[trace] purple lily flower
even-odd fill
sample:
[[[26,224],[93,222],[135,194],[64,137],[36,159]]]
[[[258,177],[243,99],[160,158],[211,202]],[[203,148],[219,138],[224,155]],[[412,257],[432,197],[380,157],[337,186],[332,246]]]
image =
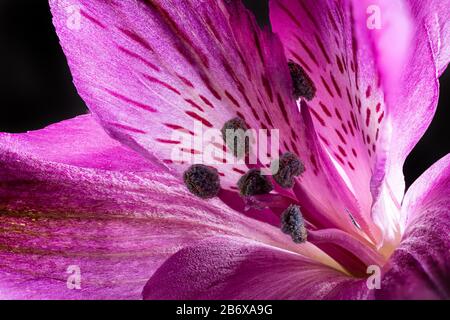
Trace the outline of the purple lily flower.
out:
[[[433,165],[406,192],[402,171],[404,161],[433,119],[439,95],[439,78],[450,59],[449,0],[385,0],[270,0],[272,31],[260,29],[251,14],[238,1],[178,0],[50,0],[55,26],[79,92],[92,113],[25,134],[0,133],[0,298],[79,299],[332,299],[450,299],[450,154]],[[189,163],[173,161],[171,154],[180,141],[172,139],[174,130],[193,136],[192,121],[201,122],[204,127],[220,129],[231,120],[254,129],[279,129],[280,138],[281,166],[287,176],[262,177],[249,170],[262,167],[229,163],[201,168],[202,180]],[[382,12],[381,26],[368,26],[368,7]],[[380,285],[373,288],[366,281],[374,267],[380,267]],[[201,154],[203,150],[183,149],[188,154]],[[228,150],[223,140],[215,147]]]

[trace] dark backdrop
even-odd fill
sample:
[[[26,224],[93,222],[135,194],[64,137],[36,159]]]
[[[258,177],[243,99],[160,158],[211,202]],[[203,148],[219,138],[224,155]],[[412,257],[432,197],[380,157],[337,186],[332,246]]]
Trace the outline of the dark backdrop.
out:
[[[85,105],[78,95],[72,83],[70,73],[51,22],[51,18],[46,0],[0,0],[0,106],[1,110],[0,123],[0,131],[13,132],[21,132],[41,128],[49,124],[87,112]],[[450,69],[441,77],[441,93],[438,111],[430,128],[409,157],[404,170],[408,186],[432,164],[450,151],[449,132],[449,123],[450,113],[447,107],[450,99]],[[268,10],[266,1],[256,0],[246,0],[246,5],[256,13],[261,24],[267,24],[267,16]]]

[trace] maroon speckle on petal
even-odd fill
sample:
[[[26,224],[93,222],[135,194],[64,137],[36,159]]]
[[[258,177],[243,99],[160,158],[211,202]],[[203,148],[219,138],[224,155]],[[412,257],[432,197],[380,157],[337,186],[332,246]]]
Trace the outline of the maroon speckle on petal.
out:
[[[154,140],[156,140],[156,141],[166,144],[178,144],[182,143],[179,141],[166,139],[158,138]]]
[[[197,103],[190,99],[185,99],[185,101],[191,105],[193,107],[197,109],[202,112],[204,112],[204,109],[197,104]]]
[[[380,124],[383,119],[384,115],[384,110],[381,115],[380,115],[378,119],[378,123]]]
[[[107,92],[118,99],[128,104],[131,104],[137,107],[145,110],[151,112],[156,112],[158,111],[154,108],[146,104],[136,101],[121,94],[111,90],[107,89],[104,90]]]
[[[370,123],[371,110],[368,107],[366,110],[366,120],[365,122],[367,127],[369,127]]]
[[[139,44],[143,47],[151,52],[153,52],[154,51],[148,42],[143,38],[137,34],[133,31],[127,29],[121,28],[119,28],[120,31],[129,38]]]
[[[239,103],[233,95],[227,91],[225,91],[225,94],[230,101],[238,108],[242,108],[241,107]]]
[[[177,89],[170,85],[165,82],[158,79],[149,75],[144,74],[143,76],[149,81],[160,85],[168,89],[176,94],[181,95],[180,91],[177,90]]]
[[[142,62],[149,67],[154,70],[159,72],[160,70],[160,68],[138,54],[127,49],[119,45],[116,47],[122,52],[129,56]]]
[[[214,108],[214,106],[207,98],[202,95],[199,95],[199,96],[204,103],[208,106],[212,108]]]
[[[341,154],[345,157],[347,157],[347,153],[346,152],[342,146],[338,146],[338,149]]]
[[[182,76],[177,74],[178,78],[186,85],[192,88],[194,88],[194,86],[192,82],[185,77]]]
[[[369,98],[371,95],[371,86],[369,85],[366,90],[366,98]]]
[[[214,127],[213,126],[209,121],[200,116],[194,112],[190,111],[186,111],[185,113],[194,119],[199,121],[206,126],[210,128]]]
[[[338,129],[335,129],[335,131],[341,141],[345,144],[347,144],[347,142],[343,135],[342,134]]]
[[[184,132],[189,134],[193,136],[195,135],[193,131],[188,130],[181,126],[175,124],[165,123],[163,125],[170,129],[177,130],[181,132]]]
[[[331,118],[332,116],[332,115],[328,108],[324,103],[320,101],[319,104],[321,107],[323,111],[327,116]]]
[[[339,97],[342,98],[341,90],[333,74],[331,72],[330,76],[334,87]]]
[[[270,84],[267,78],[268,77],[263,76],[261,77],[264,88],[271,102],[273,102],[273,92]]]
[[[325,122],[321,116],[312,108],[309,109],[313,115],[319,122],[322,126],[326,126]]]
[[[332,92],[330,87],[326,81],[323,77],[322,75],[321,77],[320,77],[323,84],[326,90],[331,97],[334,98],[334,94]]]

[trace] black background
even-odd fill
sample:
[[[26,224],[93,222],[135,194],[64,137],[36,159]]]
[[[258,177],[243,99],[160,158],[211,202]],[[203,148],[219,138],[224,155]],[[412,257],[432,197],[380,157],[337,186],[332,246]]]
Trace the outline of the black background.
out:
[[[0,0],[0,106],[1,110],[0,125],[0,131],[11,132],[22,132],[41,128],[53,123],[87,112],[86,106],[77,93],[72,83],[71,76],[52,24],[47,0]],[[441,78],[441,92],[439,106],[433,123],[407,160],[404,170],[408,186],[433,163],[449,152],[450,144],[448,137],[450,112],[447,107],[450,99],[450,69]],[[256,0],[245,0],[246,5],[256,13],[260,24],[267,24],[268,9],[266,1]]]

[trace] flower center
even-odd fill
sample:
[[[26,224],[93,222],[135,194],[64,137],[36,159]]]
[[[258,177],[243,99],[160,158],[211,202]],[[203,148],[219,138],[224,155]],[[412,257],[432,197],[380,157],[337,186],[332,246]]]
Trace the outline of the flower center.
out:
[[[248,128],[245,122],[241,118],[237,117],[226,122],[223,126],[221,130],[222,136],[225,143],[231,151],[235,157],[240,158],[244,156],[249,154],[250,148],[250,137],[246,135],[248,132]]]
[[[296,100],[302,97],[309,101],[311,101],[315,97],[316,91],[316,87],[311,79],[300,65],[296,63],[289,59],[288,65],[293,84],[293,93]]]
[[[278,184],[283,188],[292,188],[294,184],[294,178],[300,175],[305,171],[305,167],[295,154],[288,152],[286,152],[277,160],[272,163],[271,168],[272,166],[273,177]]]
[[[199,197],[203,199],[208,199],[217,196],[220,190],[220,181],[219,177],[218,172],[215,168],[200,164],[196,164],[191,166],[184,172],[183,177],[184,182],[190,192]]]
[[[251,169],[239,179],[238,184],[239,189],[242,196],[249,196],[267,194],[273,190],[273,186],[267,176],[261,174],[261,169]]]
[[[307,232],[302,214],[298,205],[292,204],[282,213],[281,220],[281,229],[285,234],[289,234],[292,238],[295,243],[302,243],[306,242],[307,238]]]

